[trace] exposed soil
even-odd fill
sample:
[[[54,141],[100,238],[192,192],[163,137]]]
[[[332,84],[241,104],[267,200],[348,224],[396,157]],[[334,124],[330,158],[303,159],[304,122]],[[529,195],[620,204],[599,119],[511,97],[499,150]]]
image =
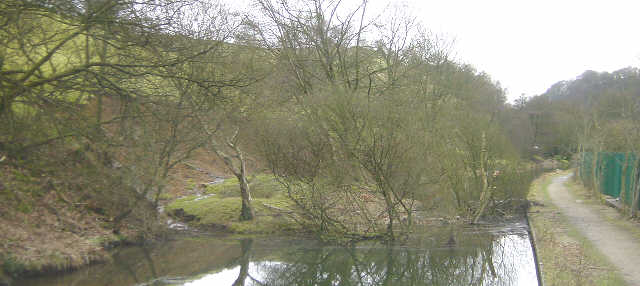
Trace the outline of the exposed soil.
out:
[[[111,228],[112,217],[101,207],[100,202],[83,196],[86,192],[81,189],[66,189],[63,185],[57,186],[52,183],[57,179],[46,176],[36,176],[24,170],[3,164],[0,168],[0,285],[3,285],[3,275],[34,275],[51,272],[72,270],[91,263],[108,260],[109,256],[105,249],[121,243],[133,242],[140,238],[143,230],[128,227],[126,222],[119,235],[114,234]],[[204,151],[198,150],[195,158],[174,168],[166,192],[169,199],[191,192],[195,186],[208,183],[220,177],[228,177],[223,164],[215,157]]]
[[[640,262],[640,239],[626,229],[614,224],[605,218],[606,216],[605,212],[614,211],[603,206],[591,205],[587,204],[582,200],[570,193],[565,183],[572,175],[563,174],[553,177],[551,183],[548,188],[549,195],[552,201],[572,225],[577,229],[602,253],[615,265],[630,285],[640,285],[640,272],[636,270]]]

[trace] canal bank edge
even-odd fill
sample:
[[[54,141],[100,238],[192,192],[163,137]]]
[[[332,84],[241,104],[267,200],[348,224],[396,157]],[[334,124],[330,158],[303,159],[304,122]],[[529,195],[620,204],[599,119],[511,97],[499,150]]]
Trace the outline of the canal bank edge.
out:
[[[543,266],[540,262],[540,261],[538,257],[538,251],[536,243],[536,235],[535,228],[533,228],[531,224],[529,215],[527,210],[525,213],[529,235],[529,238],[532,249],[533,254],[534,262],[536,266],[536,274],[539,286],[544,286],[543,270]]]

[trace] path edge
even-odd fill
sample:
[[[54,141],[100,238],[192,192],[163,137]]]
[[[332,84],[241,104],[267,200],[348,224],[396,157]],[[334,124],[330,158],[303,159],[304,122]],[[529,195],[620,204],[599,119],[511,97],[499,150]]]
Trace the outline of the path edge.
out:
[[[530,219],[528,208],[525,211],[525,216],[527,224],[528,234],[530,242],[532,249],[534,261],[536,268],[536,274],[539,286],[544,286],[543,271],[543,266],[540,262],[538,258],[538,251],[536,243],[537,238],[536,235],[535,230],[532,226]]]

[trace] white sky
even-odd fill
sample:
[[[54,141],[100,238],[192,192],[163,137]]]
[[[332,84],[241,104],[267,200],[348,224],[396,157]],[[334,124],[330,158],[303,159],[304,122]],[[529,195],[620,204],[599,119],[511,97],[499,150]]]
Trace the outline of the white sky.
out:
[[[482,1],[464,0],[424,1],[408,1],[425,26],[435,32],[445,33],[455,39],[454,48],[457,52],[459,60],[470,63],[480,70],[484,70],[508,89],[508,96],[511,101],[524,93],[529,96],[542,93],[555,82],[576,77],[586,70],[613,71],[624,67],[640,65],[640,0],[604,0],[600,1],[584,0],[486,0]]]
[[[375,15],[389,4],[406,6],[428,30],[454,41],[453,49],[458,61],[471,64],[481,71],[485,71],[506,88],[511,102],[523,93],[530,96],[542,93],[555,82],[574,78],[586,70],[612,71],[629,66],[640,66],[640,0],[450,0],[369,0],[368,10]],[[342,0],[349,4],[360,3],[362,0]],[[226,0],[236,5],[247,0]]]

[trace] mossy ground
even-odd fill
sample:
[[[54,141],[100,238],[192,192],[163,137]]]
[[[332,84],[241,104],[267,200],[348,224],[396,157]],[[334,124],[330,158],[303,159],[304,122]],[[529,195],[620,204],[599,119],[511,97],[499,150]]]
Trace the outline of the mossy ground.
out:
[[[253,221],[240,221],[241,202],[238,179],[228,179],[221,183],[209,185],[202,195],[192,195],[180,198],[169,204],[166,209],[170,212],[181,209],[188,215],[192,215],[196,217],[190,224],[197,227],[222,227],[229,232],[245,234],[266,234],[301,230],[299,226],[288,214],[278,210],[289,210],[293,209],[293,204],[286,196],[282,187],[272,176],[263,174],[250,178],[250,186],[252,197],[252,203],[256,216]]]
[[[592,243],[581,234],[578,230],[574,228],[552,203],[547,190],[553,174],[545,174],[533,182],[529,195],[529,199],[537,203],[529,211],[530,224],[535,234],[535,240],[539,262],[541,267],[544,285],[626,285],[625,281],[603,254],[598,251]]]

